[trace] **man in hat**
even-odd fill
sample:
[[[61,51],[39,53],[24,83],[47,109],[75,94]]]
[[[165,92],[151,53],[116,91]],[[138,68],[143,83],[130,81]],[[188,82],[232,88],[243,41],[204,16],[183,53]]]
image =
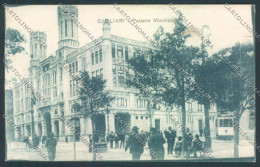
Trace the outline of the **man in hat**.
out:
[[[171,127],[167,128],[169,129],[167,136],[166,136],[168,147],[167,152],[168,150],[168,155],[171,154],[172,154],[175,141],[176,135],[176,131],[171,129]]]
[[[150,150],[151,159],[154,160],[163,160],[164,158],[164,151],[165,153],[163,145],[165,142],[165,140],[162,134],[155,128],[151,128],[151,135],[148,141],[148,145]]]
[[[46,142],[46,146],[47,148],[49,160],[53,161],[55,159],[56,153],[56,148],[57,142],[55,138],[54,140],[54,136],[53,132],[50,132],[49,137]]]
[[[144,150],[143,148],[144,146],[143,142],[144,144],[144,139],[138,132],[138,128],[139,127],[135,126],[132,128],[132,132],[130,134],[128,139],[126,143],[125,150],[126,151],[127,151],[129,147],[130,149],[130,154],[132,154],[132,160],[140,160],[141,154],[142,154]]]

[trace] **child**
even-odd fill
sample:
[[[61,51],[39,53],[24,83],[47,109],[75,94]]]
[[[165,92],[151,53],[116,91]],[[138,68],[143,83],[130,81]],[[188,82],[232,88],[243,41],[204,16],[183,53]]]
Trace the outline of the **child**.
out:
[[[176,157],[179,157],[181,155],[182,147],[182,143],[183,143],[181,135],[180,137],[179,135],[178,140],[176,143],[175,148],[175,153]]]

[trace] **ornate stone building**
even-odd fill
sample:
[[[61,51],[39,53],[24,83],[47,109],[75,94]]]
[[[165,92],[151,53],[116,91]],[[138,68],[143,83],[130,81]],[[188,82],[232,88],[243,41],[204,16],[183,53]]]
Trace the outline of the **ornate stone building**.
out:
[[[105,111],[98,116],[95,122],[96,130],[101,133],[105,133],[119,131],[123,127],[115,121],[115,113],[119,116],[131,127],[137,125],[142,131],[148,131],[150,123],[148,116],[145,114],[147,102],[143,99],[136,95],[134,91],[125,87],[124,85],[126,74],[116,66],[116,59],[124,63],[128,59],[137,55],[138,50],[145,51],[152,48],[149,43],[138,41],[117,36],[110,34],[111,30],[111,26],[108,20],[104,21],[103,26],[103,35],[93,41],[79,48],[78,35],[78,27],[73,19],[58,6],[58,21],[59,35],[58,48],[55,55],[47,57],[45,48],[35,40],[39,38],[46,43],[47,34],[43,32],[37,32],[35,36],[30,38],[31,57],[29,71],[29,76],[26,80],[47,100],[45,104],[38,96],[36,105],[31,105],[32,94],[30,89],[23,83],[18,83],[14,88],[14,116],[15,124],[27,135],[31,135],[34,131],[38,136],[47,135],[48,131],[53,131],[56,138],[63,141],[65,136],[68,136],[71,141],[73,133],[57,116],[62,116],[73,124],[75,119],[75,128],[83,136],[88,136],[91,132],[91,120],[82,116],[78,111],[74,104],[80,103],[77,88],[78,82],[72,78],[71,74],[60,61],[64,61],[71,71],[78,76],[80,71],[87,70],[92,77],[99,76],[107,81],[106,89],[110,91],[115,98],[112,104],[101,110]],[[169,127],[177,128],[170,117],[172,115],[181,121],[181,113],[179,109],[175,108],[169,112],[164,105],[154,105],[152,121],[153,126],[163,130]],[[187,127],[198,133],[199,127],[204,127],[204,117],[203,106],[194,102],[190,102],[186,104],[187,106]],[[210,115],[210,124],[213,129],[216,116],[216,109],[211,106]],[[69,6],[75,17],[78,18],[78,9],[74,6]],[[16,131],[15,136],[17,140],[21,139]]]

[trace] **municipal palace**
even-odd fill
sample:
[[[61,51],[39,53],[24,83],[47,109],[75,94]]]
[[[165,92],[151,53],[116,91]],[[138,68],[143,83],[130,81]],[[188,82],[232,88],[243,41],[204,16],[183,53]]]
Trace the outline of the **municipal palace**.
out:
[[[79,140],[79,135],[88,137],[92,132],[91,119],[83,117],[80,113],[76,104],[80,104],[79,95],[77,88],[78,82],[74,80],[69,71],[64,69],[64,65],[59,63],[61,59],[68,65],[72,72],[79,76],[81,71],[86,70],[92,78],[98,76],[106,80],[106,88],[115,98],[111,104],[101,109],[101,111],[94,121],[95,129],[100,133],[106,134],[112,131],[117,132],[123,128],[115,119],[116,114],[130,127],[137,126],[140,131],[149,131],[150,121],[146,113],[147,107],[147,101],[138,96],[137,93],[125,86],[125,80],[126,74],[117,67],[116,60],[119,59],[124,62],[136,55],[138,51],[147,51],[153,47],[148,43],[122,37],[111,34],[111,23],[106,19],[102,23],[103,34],[95,40],[79,47],[78,34],[78,27],[64,11],[58,6],[58,21],[59,37],[58,46],[55,55],[46,56],[48,47],[43,47],[34,36],[31,35],[30,42],[30,55],[31,55],[29,71],[29,76],[26,80],[46,99],[46,103],[37,98],[35,106],[31,104],[32,96],[31,90],[24,84],[20,82],[15,82],[12,89],[13,93],[13,115],[14,123],[25,135],[30,136],[34,132],[39,136],[47,135],[51,130],[54,134],[56,139],[64,142],[66,135],[70,141],[73,139],[73,132],[64,124],[64,120],[57,118],[63,116],[65,120],[71,122],[80,133],[76,136],[76,140]],[[152,119],[152,126],[157,128],[163,131],[169,127],[177,130],[177,134],[180,135],[180,129],[173,121],[172,116],[181,122],[181,109],[176,107],[172,109],[167,108],[165,104],[153,104],[152,110],[153,114]],[[186,114],[187,120],[186,126],[195,133],[199,133],[200,128],[204,129],[205,125],[204,106],[194,101],[186,102]],[[217,117],[217,111],[216,106],[212,105],[209,112],[211,133],[213,138],[215,133],[215,121]],[[37,31],[35,36],[46,43],[47,33]],[[78,8],[75,6],[68,6],[69,11],[73,12],[77,20],[78,17]],[[243,121],[244,126],[249,129],[249,116],[248,112]],[[16,141],[21,141],[22,137],[15,131],[14,137]]]

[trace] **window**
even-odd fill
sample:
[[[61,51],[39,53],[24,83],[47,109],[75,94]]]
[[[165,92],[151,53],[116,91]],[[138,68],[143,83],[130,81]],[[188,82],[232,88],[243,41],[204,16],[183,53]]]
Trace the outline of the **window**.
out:
[[[74,64],[76,63],[72,63],[72,67],[73,75],[75,72],[75,65]]]
[[[96,75],[95,71],[93,72],[92,73],[92,77],[96,77],[95,73]]]
[[[91,54],[92,65],[94,65],[94,53]]]
[[[115,76],[113,76],[113,86],[117,86],[117,77]]]
[[[67,20],[65,20],[65,37],[67,37]]]
[[[188,111],[192,111],[192,103],[189,102],[188,105]]]
[[[86,70],[86,57],[83,57],[82,65],[82,69],[85,70]]]
[[[127,106],[127,99],[125,99],[125,106]]]
[[[78,61],[76,61],[76,72],[78,72]]]
[[[115,44],[112,44],[112,57],[114,60],[115,56]]]
[[[76,90],[76,86],[75,88],[76,84],[75,86],[75,80],[73,80],[73,95],[74,97]]]
[[[118,46],[117,51],[117,58],[121,60],[123,59],[123,47],[122,46]]]
[[[70,77],[72,73],[71,74],[72,71],[71,64],[69,65]]]
[[[70,96],[72,96],[72,81],[70,81]]]
[[[57,97],[57,89],[56,85],[53,89],[53,96],[56,97]]]
[[[136,120],[138,120],[138,116],[136,116]]]
[[[143,116],[141,116],[141,119],[143,119]]]
[[[100,49],[99,52],[100,61],[101,63],[103,59],[102,54],[102,49]]]
[[[59,58],[63,57],[62,56],[61,52],[59,52]]]
[[[96,51],[95,54],[95,63],[98,64],[98,51]]]
[[[62,38],[62,36],[63,30],[62,32],[63,28],[63,22],[61,20],[61,33],[60,37]]]
[[[198,111],[202,111],[202,105],[200,104],[198,104]]]
[[[124,84],[125,79],[124,76],[120,75],[118,77],[118,82],[120,86],[123,86]]]
[[[101,74],[99,72],[101,71],[97,70],[96,71],[96,77],[97,77]]]
[[[35,57],[37,57],[37,45],[35,43]]]
[[[54,71],[53,74],[53,84],[56,84],[56,71]]]
[[[60,69],[60,81],[62,81],[63,70],[61,66]]]
[[[146,119],[148,119],[148,116],[146,116]]]
[[[103,81],[103,69],[100,69],[100,77]]]
[[[73,36],[73,20],[71,20],[71,26],[72,38]]]
[[[42,45],[40,43],[40,54],[42,57]]]
[[[116,75],[116,65],[114,64],[113,63],[112,68],[113,75]]]
[[[128,47],[126,45],[125,50],[125,59],[127,62],[128,58]]]
[[[255,116],[254,112],[251,112],[249,115],[249,128],[250,130],[254,130],[255,128]]]

